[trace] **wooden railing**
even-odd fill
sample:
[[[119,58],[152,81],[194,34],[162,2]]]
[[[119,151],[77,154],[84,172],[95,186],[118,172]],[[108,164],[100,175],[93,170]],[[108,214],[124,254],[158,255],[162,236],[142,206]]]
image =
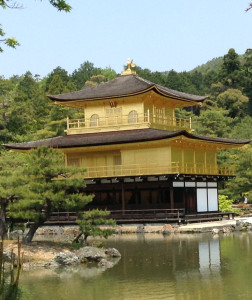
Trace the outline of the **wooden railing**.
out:
[[[229,219],[234,219],[236,213],[232,212],[210,212],[189,214],[185,213],[185,208],[177,209],[173,209],[155,209],[121,210],[109,210],[111,214],[107,217],[114,219],[118,224],[122,224],[147,223],[159,222],[170,223],[178,223],[207,222],[211,221],[222,220],[224,216]],[[49,219],[43,224],[47,226],[60,225],[76,225],[80,215],[75,212],[69,212],[60,211],[56,212],[51,212]],[[10,220],[17,224],[26,222],[26,226],[30,227],[29,226],[34,223],[24,219],[20,220]]]
[[[130,119],[128,115],[117,116],[99,117],[99,119],[93,120],[87,118],[85,119],[71,119],[67,118],[67,130],[68,134],[75,133],[79,131],[84,132],[89,129],[96,130],[94,129],[100,130],[106,128],[115,127],[129,127],[133,125],[153,125],[161,129],[173,130],[184,129],[191,130],[191,119],[174,118],[168,115],[166,116],[161,116],[155,115],[148,113],[138,114]]]
[[[234,176],[234,166],[226,165],[210,165],[200,164],[184,163],[173,162],[160,165],[161,164],[150,163],[147,165],[115,165],[105,166],[87,167],[86,169],[85,178],[99,178],[114,177],[133,176],[154,175],[177,174],[188,174],[211,175],[217,175]]]
[[[167,221],[180,222],[183,220],[185,213],[184,209],[145,209],[141,210],[111,210],[109,218],[111,218],[117,221],[117,223],[121,223],[148,222],[152,222],[156,221],[163,222]],[[62,223],[69,224],[75,224],[78,217],[75,212],[52,212],[50,216],[48,221],[46,221],[46,225],[51,224],[58,224]]]
[[[159,221],[157,222],[175,221],[180,223],[184,217],[185,213],[185,209],[144,209],[142,210],[112,210],[111,213],[110,217],[114,219],[119,223],[127,223],[142,222]]]

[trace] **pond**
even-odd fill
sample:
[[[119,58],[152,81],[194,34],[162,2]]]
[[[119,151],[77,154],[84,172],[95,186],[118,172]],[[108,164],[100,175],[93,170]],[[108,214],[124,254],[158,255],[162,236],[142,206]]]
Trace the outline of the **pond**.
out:
[[[71,267],[54,270],[45,270],[23,271],[20,283],[23,295],[22,299],[51,300],[78,300],[82,299],[89,300],[122,300],[143,299],[147,300],[170,299],[252,299],[252,289],[251,279],[252,261],[252,233],[233,233],[227,236],[207,234],[178,234],[164,236],[160,234],[142,234],[120,235],[110,238],[104,242],[107,247],[115,247],[121,252],[122,257],[113,268],[104,270],[92,264]]]

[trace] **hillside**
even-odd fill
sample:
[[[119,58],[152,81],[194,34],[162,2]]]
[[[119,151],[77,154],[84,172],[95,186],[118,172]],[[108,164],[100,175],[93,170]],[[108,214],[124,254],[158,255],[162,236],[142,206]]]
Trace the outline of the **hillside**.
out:
[[[222,57],[214,58],[206,63],[199,66],[198,66],[192,70],[192,72],[197,71],[203,73],[201,74],[206,74],[208,70],[218,73],[220,69],[222,64],[223,64],[223,57],[221,56]]]

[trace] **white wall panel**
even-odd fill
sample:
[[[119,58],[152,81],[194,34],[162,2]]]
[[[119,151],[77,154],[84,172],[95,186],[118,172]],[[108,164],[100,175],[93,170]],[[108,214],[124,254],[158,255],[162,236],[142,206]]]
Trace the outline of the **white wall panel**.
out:
[[[197,182],[197,187],[206,187],[206,182]]]
[[[218,197],[217,188],[210,188],[212,189],[208,189],[208,210],[211,211],[218,211]]]
[[[196,185],[196,183],[194,182],[185,182],[185,187],[195,187]]]
[[[206,212],[207,210],[207,189],[205,188],[197,188],[197,212]]]
[[[208,187],[217,187],[217,182],[208,182]]]
[[[184,182],[173,182],[173,187],[184,187]]]

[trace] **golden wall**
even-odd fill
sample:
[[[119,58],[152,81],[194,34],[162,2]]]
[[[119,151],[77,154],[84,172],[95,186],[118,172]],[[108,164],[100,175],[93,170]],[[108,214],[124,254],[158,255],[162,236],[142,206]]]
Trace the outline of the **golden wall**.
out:
[[[162,141],[154,143],[138,143],[125,145],[121,145],[120,149],[114,149],[110,146],[107,150],[101,150],[98,146],[95,151],[85,152],[78,151],[67,153],[67,161],[68,165],[76,166],[86,168],[91,175],[87,177],[126,176],[133,175],[170,174],[178,173],[197,174],[217,174],[216,150],[186,148],[180,147],[176,147],[170,144],[166,141]]]
[[[99,118],[107,118],[117,116],[128,116],[129,112],[130,112],[134,110],[140,115],[144,113],[143,103],[141,97],[137,98],[132,98],[128,97],[123,100],[121,98],[119,101],[113,100],[106,100],[88,103],[85,108],[85,118],[89,120],[91,116],[95,114],[99,115]]]

